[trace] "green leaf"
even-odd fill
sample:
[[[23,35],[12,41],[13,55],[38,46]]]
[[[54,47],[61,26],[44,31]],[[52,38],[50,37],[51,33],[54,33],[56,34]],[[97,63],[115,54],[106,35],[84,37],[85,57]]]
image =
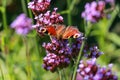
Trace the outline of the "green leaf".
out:
[[[109,33],[109,35],[107,35],[107,38],[117,45],[120,46],[120,36],[116,35],[118,34],[113,33]]]

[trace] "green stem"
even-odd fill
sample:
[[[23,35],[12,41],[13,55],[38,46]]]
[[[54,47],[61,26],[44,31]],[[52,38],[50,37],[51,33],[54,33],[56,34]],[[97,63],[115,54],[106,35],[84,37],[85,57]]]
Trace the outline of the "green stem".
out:
[[[84,47],[85,43],[85,39],[82,43],[82,45],[81,45],[79,53],[77,58],[77,62],[76,62],[73,74],[72,80],[76,80],[76,74],[78,73],[76,73],[79,62],[81,60],[82,54]],[[88,22],[84,21],[84,28],[85,34],[85,38],[87,38],[89,34],[92,27],[91,28],[92,25]]]
[[[8,33],[7,28],[7,22],[6,9],[6,0],[2,0],[2,5],[1,9],[2,17],[3,27],[6,34]],[[5,46],[8,46],[6,44],[8,40],[7,36],[6,38],[5,35],[3,35],[3,41],[4,39],[3,43],[3,47],[4,49],[3,49],[7,55],[7,51],[5,49]]]
[[[1,73],[2,77],[2,80],[4,80],[4,77],[1,65],[0,66]]]
[[[109,28],[112,24],[115,18],[119,12],[119,6],[118,4],[115,8],[115,10],[113,11],[111,19],[110,18],[109,22],[107,26],[107,27],[109,31]]]
[[[32,11],[29,9],[28,9],[28,13],[30,17],[32,20],[33,22],[33,18]],[[31,2],[29,1],[31,0],[27,0],[27,3]]]
[[[26,7],[26,0],[21,0],[22,8],[24,13],[28,14],[29,16],[32,20],[33,22],[33,16],[31,10],[29,9]],[[27,0],[27,3],[31,2],[29,1],[31,0]],[[28,9],[28,13],[27,10],[27,9]]]
[[[59,75],[60,79],[61,80],[62,80],[62,75],[61,70],[58,70]]]
[[[25,1],[27,0],[21,0],[22,8],[24,13],[27,14],[26,3]]]
[[[7,29],[7,21],[6,12],[6,8],[4,6],[1,12],[2,12],[2,14],[3,26],[6,31]]]
[[[73,0],[71,4],[69,4],[69,11],[71,12],[73,9],[75,5],[77,0]],[[69,1],[71,0],[67,0]]]
[[[28,51],[28,49],[27,38],[24,36],[23,38],[26,49],[26,53],[27,63],[27,76],[28,76],[27,80],[31,80],[31,69],[30,71],[31,67],[30,61],[31,63],[30,59],[30,55]]]
[[[86,22],[84,19],[85,24],[84,22],[85,28],[84,26],[85,33],[85,37],[86,39],[89,35],[92,28],[92,24],[90,22]]]
[[[4,53],[5,51],[5,47],[4,49],[5,45],[5,39],[3,34],[1,37],[1,48]]]
[[[2,6],[5,7],[6,7],[7,0],[2,0]]]
[[[39,57],[40,55],[40,53],[41,49],[40,51],[41,45],[40,47],[38,43],[37,34],[35,37],[35,41],[36,51],[38,55]]]
[[[6,61],[5,62],[8,73],[10,77],[10,80],[15,80],[13,78],[13,74],[11,72],[11,68],[12,68],[9,62],[9,59],[10,55],[8,53],[6,56]],[[12,71],[13,71],[13,70],[12,69]]]
[[[67,80],[65,79],[65,75],[63,71],[64,70],[58,69],[59,78],[61,78],[58,80]]]
[[[58,13],[62,14],[68,14],[69,12],[69,10],[65,10]]]
[[[67,16],[68,18],[68,25],[72,25],[71,17],[71,13],[69,12]]]
[[[65,80],[69,80],[67,78],[67,75],[65,73],[65,69],[63,69],[63,73],[64,77]]]
[[[68,20],[68,25],[71,25],[72,23],[71,18],[72,20],[71,15],[71,10],[69,9],[70,5],[71,5],[70,0],[67,0],[67,6],[69,10],[68,11],[68,16],[67,14]]]
[[[71,19],[72,21],[72,18],[71,13],[75,5],[77,0],[73,0],[71,4],[71,0],[67,0],[68,13],[68,25],[71,25],[72,23]]]
[[[82,52],[84,47],[85,41],[83,41],[81,46],[79,54],[77,58],[77,62],[76,62],[73,74],[72,80],[76,80],[76,74],[78,73],[76,73],[79,62],[81,58]]]

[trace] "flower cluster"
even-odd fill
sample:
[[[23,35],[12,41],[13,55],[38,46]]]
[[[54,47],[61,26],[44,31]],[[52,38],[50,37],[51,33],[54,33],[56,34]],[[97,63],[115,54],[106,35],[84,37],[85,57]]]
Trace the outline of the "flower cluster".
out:
[[[73,43],[71,48],[72,52],[72,57],[74,57],[78,56],[78,54],[80,50],[80,48],[84,39],[86,39],[82,36],[78,38],[77,38],[74,43]]]
[[[68,40],[62,40],[64,39],[60,40],[56,39],[57,38],[52,38],[51,43],[46,43],[48,44],[44,43],[43,46],[47,51],[47,52],[56,54],[57,55],[67,55],[67,56],[71,54],[71,50],[70,49]]]
[[[61,39],[53,38],[52,36],[51,41],[51,43],[44,43],[43,46],[45,49],[47,53],[47,55],[43,61],[44,62],[43,66],[44,65],[43,67],[47,70],[49,70],[53,72],[56,71],[57,68],[61,68],[61,69],[65,67],[67,67],[70,62],[70,61],[72,58],[76,58],[78,56],[82,43],[85,39],[84,36],[82,36],[76,39],[75,40],[72,44],[71,47],[67,39]],[[102,54],[103,54],[101,51],[100,52],[97,46],[95,46],[88,48],[86,43],[83,51],[84,55],[88,58],[97,58]],[[54,62],[48,62],[52,60]],[[64,60],[62,60],[63,59],[64,57]],[[53,57],[54,55],[54,59]],[[61,59],[62,61],[61,63]],[[62,55],[62,58],[61,57]]]
[[[60,14],[56,12],[57,10],[57,8],[54,8],[54,10],[52,12],[49,10],[48,9],[50,5],[51,0],[33,0],[33,1],[28,3],[28,8],[30,8],[33,12],[35,16],[34,20],[35,19],[36,20],[36,24],[31,27],[35,28],[39,35],[44,35],[44,33],[40,32],[39,31],[40,28],[43,27],[55,24],[59,24],[63,23],[63,18]]]
[[[47,55],[43,60],[44,63],[43,66],[46,70],[49,70],[53,72],[57,70],[56,69],[60,68],[61,69],[67,67],[70,62],[71,49],[70,49],[69,45],[68,40],[57,40],[56,38],[52,38],[51,43],[46,43],[48,44],[44,43],[43,46],[46,50],[47,54]]]
[[[87,60],[85,63],[84,61],[80,61],[79,67],[77,71],[83,78],[85,80],[118,80],[117,76],[113,73],[112,74],[111,66],[112,68],[112,64],[109,64],[109,68],[108,69],[105,67],[100,67],[100,66],[96,64],[96,58],[92,58],[94,59]]]
[[[89,50],[85,50],[89,52],[89,54],[85,53],[85,55],[84,53],[85,57],[90,58],[98,58],[100,55],[105,54],[99,50],[97,46],[92,46],[94,47],[90,47]]]
[[[104,11],[105,5],[105,1],[100,1],[96,2],[94,1],[91,3],[87,3],[85,6],[85,10],[86,11],[82,12],[82,18],[83,18],[87,21],[94,22],[92,23],[99,21],[102,17],[103,19],[104,14],[105,15]]]
[[[49,53],[44,57],[43,61],[44,65],[43,63],[43,68],[47,70],[51,70],[49,71],[54,72],[59,68],[60,69],[64,68],[68,66],[70,62],[70,59],[67,57],[63,55],[59,56],[53,53]]]
[[[17,34],[24,35],[26,35],[29,31],[33,29],[32,26],[32,20],[25,15],[23,12],[22,14],[21,14],[12,22],[10,26],[12,27],[10,28],[14,28]]]
[[[56,13],[57,9],[58,8],[54,8],[54,10],[50,15],[50,11],[48,11],[45,13],[44,14],[42,13],[34,18],[36,19],[38,23],[36,23],[40,26],[44,26],[48,25],[57,24],[63,23],[63,17],[59,15],[61,14]]]
[[[33,1],[28,3],[28,8],[30,8],[33,12],[35,15],[40,15],[38,14],[43,13],[47,11],[50,5],[51,0],[33,0]]]
[[[44,69],[49,70],[52,72],[56,71],[57,68],[60,68],[61,69],[67,66],[68,66],[69,62],[70,64],[70,59],[71,49],[70,51],[68,40],[59,40],[55,38],[52,38],[51,41],[51,43],[43,43],[43,46],[46,50],[47,54],[44,58],[43,60],[44,64],[43,65]],[[45,35],[41,32],[40,31],[41,27],[42,27],[55,24],[59,24],[63,23],[63,18],[60,14],[56,12],[57,10],[57,8],[53,8],[55,9],[51,12],[48,9],[50,5],[51,0],[33,0],[33,1],[28,3],[28,8],[30,8],[33,12],[35,16],[36,24],[31,27],[35,28],[37,30],[38,34],[43,35]]]
[[[70,61],[78,55],[82,44],[85,39],[85,38],[83,35],[78,38],[75,38],[71,45],[69,44],[69,40],[65,38],[63,39],[64,38],[57,38],[59,35],[60,33],[60,37],[62,36],[62,34],[66,35],[71,37],[71,32],[75,32],[72,35],[72,36],[78,32],[80,31],[73,28],[75,27],[67,28],[62,27],[62,28],[55,26],[56,27],[50,25],[57,25],[63,23],[63,18],[60,14],[56,12],[58,8],[54,8],[54,9],[52,12],[49,10],[48,9],[50,5],[51,0],[33,0],[32,2],[28,3],[28,8],[32,9],[33,12],[35,16],[36,24],[32,26],[39,32],[37,33],[41,34],[43,30],[44,33],[44,29],[41,29],[44,27],[46,31],[46,33],[49,32],[55,33],[55,36],[51,36],[51,42],[47,43],[43,43],[43,47],[45,48],[47,54],[46,55],[43,60],[43,68],[52,72],[54,72],[59,69],[62,69],[66,67],[70,64]],[[81,76],[80,80],[81,80],[82,77],[85,80],[117,80],[117,77],[112,73],[111,68],[100,67],[100,66],[96,64],[96,58],[97,58],[102,54],[104,53],[100,52],[97,46],[90,47],[89,48],[85,42],[83,49],[83,51],[84,55],[88,58],[93,58],[90,60],[85,61],[87,62],[81,61],[80,62],[79,67],[77,71]],[[104,11],[105,7],[105,1],[100,1],[96,2],[94,1],[91,3],[87,3],[85,6],[85,10],[82,14],[82,17],[86,20],[92,22],[96,22],[100,20],[105,15]],[[48,28],[48,27],[52,27],[50,28]],[[68,29],[68,33],[67,31]],[[57,29],[58,28],[60,29]],[[67,33],[64,33],[65,32]],[[88,53],[90,54],[87,54]]]
[[[83,51],[85,57],[90,58],[97,58],[101,55],[104,53],[100,51],[97,46],[88,47],[88,44],[85,44]],[[82,37],[77,38],[74,43],[73,43],[71,48],[72,54],[71,53],[72,57],[76,57],[78,54],[80,50],[83,40],[85,40],[85,37],[81,36]],[[89,53],[89,54],[88,55],[88,53]]]

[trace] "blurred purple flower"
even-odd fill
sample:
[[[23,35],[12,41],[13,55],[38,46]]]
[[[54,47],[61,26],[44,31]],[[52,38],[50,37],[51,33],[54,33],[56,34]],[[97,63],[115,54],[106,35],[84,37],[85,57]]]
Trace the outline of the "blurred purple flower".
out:
[[[99,1],[97,2],[93,1],[92,3],[87,3],[85,6],[85,11],[81,13],[83,14],[81,15],[82,17],[83,18],[87,21],[89,21],[93,23],[99,21],[102,17],[103,19],[104,14],[105,15],[103,11],[105,7],[105,2],[103,1]]]
[[[12,22],[10,26],[12,27],[10,28],[14,28],[17,34],[24,35],[26,35],[29,31],[33,29],[32,26],[32,20],[25,15],[23,12],[22,14],[21,14]]]
[[[107,4],[108,3],[113,4],[115,3],[115,0],[105,0]]]

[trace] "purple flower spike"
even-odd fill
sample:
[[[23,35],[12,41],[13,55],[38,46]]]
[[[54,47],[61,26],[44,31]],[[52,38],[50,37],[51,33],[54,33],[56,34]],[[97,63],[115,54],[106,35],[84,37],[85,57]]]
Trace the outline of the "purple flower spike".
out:
[[[50,5],[51,0],[33,0],[33,1],[28,3],[28,8],[30,8],[33,12],[35,15],[40,15],[38,14],[43,13],[47,11]]]
[[[14,28],[17,34],[24,35],[26,35],[29,31],[33,29],[32,26],[32,20],[25,15],[23,12],[22,14],[21,14],[12,22],[10,26],[12,27],[10,28]]]
[[[53,12],[47,11],[46,13],[42,13],[35,17],[35,19],[36,19],[38,23],[36,23],[40,25],[38,26],[45,26],[55,24],[59,24],[63,23],[63,17],[55,11],[57,11],[57,7],[56,9],[55,7]]]
[[[118,77],[113,73],[112,72],[111,68],[108,68],[108,69],[105,67],[101,67],[97,64],[96,63],[96,59],[94,58],[86,61],[80,61],[80,63],[77,71],[81,76],[84,80],[118,80]],[[111,67],[113,65],[111,64],[110,63],[108,67]],[[80,80],[79,78],[78,80]]]
[[[83,37],[83,34],[81,37],[77,38],[73,44],[72,45],[71,49],[72,53],[72,57],[74,57],[78,56],[78,54],[80,50],[82,43],[85,39],[85,37]]]
[[[67,44],[69,44],[68,40],[59,40],[55,38],[52,38],[52,39],[51,43],[46,43],[48,44],[44,43],[43,44],[44,49],[45,48],[48,53],[53,53],[57,55],[59,55],[70,56],[71,54],[71,49],[69,45]]]
[[[63,55],[59,56],[53,53],[48,53],[47,56],[44,57],[43,62],[44,62],[43,67],[44,69],[49,70],[52,72],[55,72],[57,69],[58,68],[62,69],[63,68],[67,67],[69,65],[70,61],[70,59]]]
[[[84,53],[85,57],[90,58],[98,58],[100,55],[105,54],[103,52],[99,51],[98,47],[96,46],[92,46],[94,47],[90,47],[89,50],[86,51],[89,51],[90,54],[86,53],[85,54]]]
[[[71,48],[70,48],[68,40],[59,40],[55,38],[52,38],[50,43],[45,44],[47,43],[43,43],[43,47],[46,49],[47,55],[44,59],[43,62],[44,62],[43,66],[44,65],[43,67],[47,70],[50,70],[52,72],[56,71],[57,68],[61,68],[60,69],[67,67],[69,65],[71,56]],[[50,67],[49,69],[47,68]]]

